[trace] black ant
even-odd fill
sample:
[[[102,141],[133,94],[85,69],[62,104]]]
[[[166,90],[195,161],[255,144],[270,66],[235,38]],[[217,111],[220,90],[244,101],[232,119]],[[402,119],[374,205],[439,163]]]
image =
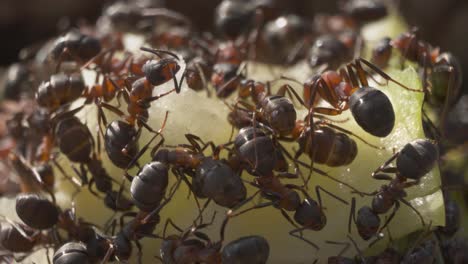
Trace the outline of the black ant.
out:
[[[348,16],[360,24],[363,24],[375,21],[386,17],[388,13],[387,8],[383,1],[377,0],[349,0],[341,3],[343,4],[339,7],[347,17]]]
[[[86,245],[80,242],[67,242],[57,249],[53,257],[53,263],[56,264],[81,263],[90,263],[91,261]]]
[[[182,171],[192,177],[192,184],[187,183],[198,198],[208,198],[218,204],[225,207],[232,208],[240,202],[244,200],[246,196],[246,189],[240,177],[239,173],[235,172],[231,167],[222,160],[219,159],[219,152],[227,146],[224,145],[216,146],[211,142],[205,142],[197,136],[188,133],[186,136],[191,145],[180,145],[173,150],[163,149],[157,150],[162,143],[161,141],[152,151],[153,161],[157,161],[168,165],[172,165],[173,169]],[[202,153],[207,147],[211,147],[213,152],[213,157],[207,157]]]
[[[309,52],[308,62],[310,67],[313,68],[324,66],[328,69],[334,70],[340,67],[344,63],[350,61],[353,57],[361,49],[359,41],[360,36],[356,36],[356,33],[344,32],[337,35],[323,35],[316,39]]]
[[[263,208],[269,206],[273,206],[279,209],[284,217],[296,228],[288,233],[302,240],[317,249],[319,249],[317,245],[309,240],[303,237],[302,231],[309,230],[319,231],[325,226],[327,221],[323,209],[320,191],[324,191],[332,197],[345,204],[349,204],[346,201],[317,185],[315,189],[317,196],[318,202],[311,198],[303,188],[292,184],[284,184],[280,182],[279,177],[293,178],[297,178],[298,174],[282,173],[276,176],[272,173],[264,175],[257,176],[252,184],[261,190],[245,200],[241,205],[253,199],[259,192],[270,201],[253,206],[236,213],[230,213],[230,217],[238,216],[255,209]],[[289,216],[285,211],[294,211],[294,218],[295,222]],[[306,197],[302,202],[297,190],[301,191]],[[300,224],[300,228],[294,223]]]
[[[392,157],[371,174],[374,179],[390,181],[389,184],[381,186],[380,190],[370,193],[358,193],[373,196],[372,207],[366,206],[359,209],[356,220],[355,211],[355,198],[352,199],[351,211],[348,224],[349,231],[351,231],[351,221],[353,220],[357,226],[359,234],[363,239],[367,240],[376,235],[379,229],[380,223],[379,214],[383,214],[389,212],[393,207],[393,211],[379,230],[383,230],[391,221],[399,208],[401,202],[409,207],[417,213],[423,225],[425,225],[423,217],[405,198],[406,194],[405,189],[415,185],[419,184],[421,178],[431,170],[434,166],[439,157],[437,146],[432,141],[424,139],[417,139],[405,145],[399,152],[395,153]],[[393,178],[387,174],[383,174],[379,172],[390,173],[395,173],[397,177]],[[396,167],[388,166],[396,158]],[[408,179],[413,181],[407,181]]]
[[[312,38],[313,29],[309,21],[299,16],[292,14],[291,14],[278,17],[274,20],[267,22],[261,30],[259,42],[257,50],[261,59],[270,63],[274,63],[278,64],[283,62],[292,63],[305,56],[305,49]]]
[[[378,137],[386,137],[393,129],[395,121],[395,115],[392,104],[386,95],[382,92],[374,88],[369,86],[366,75],[369,74],[363,69],[362,64],[367,66],[388,81],[395,83],[407,90],[417,92],[423,92],[419,90],[412,89],[392,78],[377,67],[363,58],[359,58],[346,65],[346,69],[340,69],[339,72],[333,71],[327,71],[323,73],[318,77],[312,78],[304,83],[304,102],[312,108],[314,112],[326,115],[338,115],[349,108],[357,124],[367,132]],[[330,104],[333,108],[321,107],[312,107],[313,101],[317,92],[319,96]]]
[[[62,120],[58,123],[55,129],[55,135],[59,148],[64,155],[71,161],[80,163],[81,172],[75,171],[80,177],[83,183],[88,184],[88,188],[92,194],[99,196],[92,190],[92,186],[95,185],[98,191],[105,194],[104,200],[109,207],[114,210],[128,210],[132,205],[130,201],[128,201],[122,197],[118,200],[115,196],[116,192],[112,190],[112,179],[103,166],[99,156],[94,150],[95,146],[94,138],[86,125],[80,122],[81,121],[77,118],[73,116]],[[88,183],[87,173],[84,167],[85,165],[92,177]]]
[[[49,55],[51,59],[57,62],[56,71],[60,70],[60,65],[63,60],[67,60],[71,59],[79,63],[83,63],[89,60],[98,55],[101,50],[101,45],[98,39],[88,35],[83,34],[77,30],[71,30],[66,34],[58,38],[54,43],[51,50]]]

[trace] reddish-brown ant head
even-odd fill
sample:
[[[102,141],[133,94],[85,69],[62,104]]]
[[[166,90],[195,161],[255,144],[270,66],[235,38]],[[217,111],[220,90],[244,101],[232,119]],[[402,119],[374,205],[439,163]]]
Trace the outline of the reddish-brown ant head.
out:
[[[335,71],[325,71],[321,76],[322,78],[329,87],[332,88],[338,86],[342,81],[342,79],[340,75]]]
[[[238,96],[241,98],[246,98],[250,96],[251,94],[251,87],[256,84],[255,83],[253,80],[249,79],[244,79],[240,81],[238,92]]]
[[[349,83],[345,82],[340,82],[338,86],[334,87],[335,89],[335,91],[339,98],[346,98],[352,95],[353,91],[353,88]]]

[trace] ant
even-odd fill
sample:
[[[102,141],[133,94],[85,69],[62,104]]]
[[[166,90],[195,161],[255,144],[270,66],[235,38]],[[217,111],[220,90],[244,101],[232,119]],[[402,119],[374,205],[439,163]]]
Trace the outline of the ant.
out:
[[[4,90],[2,93],[5,99],[13,100],[18,101],[24,96],[30,97],[33,90],[31,87],[34,87],[35,77],[33,71],[28,63],[21,62],[10,65],[6,71],[5,77]]]
[[[325,34],[317,38],[311,48],[310,48],[308,60],[309,66],[313,69],[320,66],[324,66],[325,68],[334,70],[339,68],[344,63],[352,59],[355,54],[358,54],[361,48],[360,40],[360,36],[353,32],[343,32],[338,35]]]
[[[175,77],[175,75],[180,68],[179,63],[175,60],[178,56],[169,51],[148,49],[149,48],[142,47],[141,49],[155,54],[160,57],[160,54],[168,54],[175,58],[170,58],[163,58],[158,61],[152,60],[148,60],[141,68],[144,76],[135,80],[130,83],[128,78],[125,81],[125,85],[129,92],[128,92],[118,87],[121,87],[111,79],[109,79],[118,90],[123,91],[127,105],[128,117],[116,107],[103,102],[102,101],[98,103],[99,109],[99,120],[103,122],[105,126],[107,126],[107,122],[101,108],[101,106],[122,117],[124,117],[129,126],[134,126],[136,122],[139,127],[144,127],[151,132],[156,133],[153,129],[146,124],[147,118],[149,117],[148,110],[150,106],[150,103],[173,92],[175,90],[179,94],[183,80],[183,79],[178,83]],[[158,86],[172,79],[174,79],[175,89],[156,96],[152,96],[154,86]],[[124,130],[128,131],[129,129]]]
[[[87,242],[93,238],[95,233],[94,229],[94,225],[81,219],[76,219],[76,213],[74,201],[72,203],[72,207],[62,211],[56,204],[45,198],[36,194],[22,194],[16,197],[16,212],[19,218],[29,227],[35,230],[47,230],[53,228],[52,231],[59,241],[61,239],[57,229],[61,229],[66,231],[69,240],[76,240],[84,242]]]
[[[349,0],[345,2],[342,2],[340,8],[345,15],[350,17],[359,24],[363,24],[379,20],[387,16],[388,13],[387,8],[383,1],[375,0]]]
[[[52,198],[55,202],[55,196],[51,187],[47,185],[42,179],[36,168],[32,167],[22,156],[17,154],[11,151],[8,156],[9,163],[16,173],[19,178],[21,192],[26,193],[39,193],[44,191],[51,195]]]
[[[197,136],[192,134],[186,134],[185,136],[191,145],[180,145],[173,150],[163,149],[158,150],[162,144],[162,140],[152,151],[153,160],[168,165],[172,165],[174,171],[180,170],[184,173],[192,176],[192,184],[187,183],[198,198],[210,198],[205,205],[205,208],[211,199],[220,206],[231,208],[246,198],[246,189],[240,177],[240,173],[236,173],[231,167],[222,160],[219,159],[219,153],[226,145],[215,146],[211,141],[206,143]],[[207,157],[202,153],[208,146],[212,148],[213,153],[212,157]]]
[[[167,222],[163,232],[163,243],[160,250],[162,263],[187,263],[194,260],[200,262],[213,264],[218,263],[256,263],[263,264],[267,262],[269,256],[270,248],[267,240],[260,236],[253,235],[239,238],[229,243],[221,250],[224,239],[225,229],[231,216],[228,214],[221,224],[220,233],[220,240],[216,242],[212,242],[208,236],[198,230],[210,226],[213,222],[216,214],[214,214],[211,222],[192,226],[189,230],[184,231],[172,222]],[[183,234],[177,235],[166,236],[166,230],[169,224]]]
[[[425,224],[423,217],[409,202],[404,199],[406,195],[405,189],[419,184],[421,178],[433,168],[438,159],[438,146],[431,141],[426,139],[417,139],[408,143],[398,152],[391,157],[381,166],[372,173],[373,178],[379,180],[388,180],[389,184],[380,186],[380,190],[370,193],[358,193],[366,195],[373,196],[372,207],[366,206],[359,209],[356,220],[355,211],[356,203],[353,197],[348,225],[348,229],[351,233],[351,221],[353,220],[357,226],[360,235],[365,241],[377,234],[380,224],[379,214],[383,214],[389,212],[393,207],[393,211],[379,230],[383,230],[391,221],[399,208],[401,202],[415,211],[424,226]],[[397,177],[393,178],[387,174],[383,174],[379,172],[390,173],[395,173]],[[396,159],[396,167],[389,166],[390,163]],[[408,179],[413,181],[407,181]]]
[[[239,89],[239,97],[243,99],[250,96],[255,104],[255,107],[250,106],[248,103],[238,100],[236,104],[241,104],[254,113],[252,119],[254,122],[257,116],[273,130],[278,136],[283,136],[292,133],[295,127],[297,114],[293,104],[290,99],[285,96],[286,94],[297,99],[301,105],[305,106],[304,102],[292,87],[287,84],[281,86],[275,95],[271,95],[270,88],[271,82],[264,83],[255,81],[250,79],[245,79],[240,82]],[[239,120],[246,119],[245,113],[243,114],[235,108],[231,113],[231,118],[237,119],[235,115],[237,111],[239,116]],[[260,111],[256,112],[258,108]]]
[[[388,81],[395,83],[407,90],[415,92],[423,92],[419,90],[412,89],[392,78],[377,67],[363,58],[358,58],[346,65],[346,69],[343,68],[338,71],[327,71],[306,81],[303,85],[304,87],[304,102],[311,107],[317,91],[319,96],[330,104],[333,108],[323,107],[312,107],[314,112],[327,115],[339,115],[345,110],[350,109],[355,120],[362,129],[371,134],[378,137],[386,137],[393,129],[395,121],[395,115],[392,104],[386,95],[381,91],[369,86],[366,76],[368,74],[361,64],[365,65]],[[296,80],[283,77],[283,78],[294,81]]]
[[[101,45],[99,40],[89,35],[83,34],[77,30],[71,30],[66,34],[58,38],[54,43],[49,54],[49,56],[53,61],[57,61],[56,71],[58,71],[63,60],[68,60],[70,59],[75,61],[81,63],[85,62],[91,59],[100,53],[101,49]]]
[[[121,197],[115,197],[116,192],[112,190],[112,179],[103,166],[102,162],[98,154],[94,151],[95,145],[94,138],[86,125],[80,122],[81,121],[77,118],[73,116],[62,120],[58,123],[55,129],[55,136],[57,139],[59,148],[64,155],[71,161],[80,163],[80,172],[74,169],[77,174],[79,175],[83,183],[88,183],[88,188],[93,195],[98,196],[92,189],[92,185],[96,185],[97,190],[105,194],[104,200],[107,206],[114,210],[127,210],[132,206],[131,202]],[[92,179],[88,182],[84,165],[88,168],[89,173],[92,175]]]
[[[167,172],[162,168],[154,168],[154,162],[149,164],[133,179],[131,188],[132,198],[141,211],[135,212],[130,212],[123,214],[120,218],[121,228],[117,235],[107,238],[108,243],[107,247],[108,249],[102,261],[104,263],[113,258],[120,260],[128,260],[131,255],[132,247],[131,242],[134,241],[139,251],[139,262],[141,262],[141,254],[142,246],[139,241],[142,237],[147,237],[158,238],[152,233],[160,221],[159,212],[167,205],[174,195],[180,185],[181,181],[180,177],[171,188],[168,197],[163,197],[165,192],[165,186],[167,186]],[[148,196],[142,195],[148,191],[154,192],[155,190],[158,192],[155,199],[151,198],[148,202]],[[130,216],[134,218],[124,225],[123,219]],[[152,179],[148,179],[149,171],[153,171]],[[112,225],[112,234],[114,233],[115,223],[115,219]],[[145,182],[141,180],[154,180],[154,182]]]
[[[347,242],[325,241],[327,244],[340,245],[344,245],[345,247],[335,256],[328,257],[327,263],[330,264],[348,264],[367,263],[367,262],[363,256],[362,251],[361,251],[352,237],[348,235],[347,237],[351,242],[355,248],[359,255],[352,258],[345,257],[341,256],[349,249],[351,243]]]
[[[214,20],[215,29],[220,33],[226,37],[230,39],[236,39],[242,34],[248,31],[254,21],[255,13],[254,7],[249,4],[228,0],[222,0],[216,8]]]
[[[443,127],[450,107],[459,97],[461,91],[462,79],[462,71],[461,66],[457,58],[452,54],[448,52],[441,53],[439,48],[434,48],[427,43],[419,38],[418,29],[414,28],[409,32],[404,33],[392,40],[384,39],[374,48],[372,60],[387,66],[393,47],[401,52],[402,58],[401,63],[403,67],[403,58],[418,63],[422,70],[422,79],[424,92],[426,96],[424,101],[436,106],[442,108],[439,130],[443,133]],[[433,126],[431,121],[426,117],[427,121]],[[429,93],[429,86],[431,89]]]
[[[285,62],[289,64],[294,62],[306,55],[304,50],[311,39],[313,30],[310,24],[310,22],[303,18],[293,14],[288,15],[280,16],[273,20],[266,23],[262,30],[259,41],[259,50],[261,59],[270,63],[279,64]]]
[[[272,206],[279,209],[281,213],[295,228],[289,232],[290,235],[300,239],[312,246],[318,250],[319,248],[316,244],[303,237],[302,231],[310,229],[316,231],[322,230],[327,221],[323,209],[321,195],[321,190],[344,204],[349,204],[348,202],[321,187],[317,185],[315,189],[318,201],[313,200],[306,191],[301,187],[291,184],[283,184],[279,179],[280,177],[293,178],[297,178],[298,174],[284,173],[275,176],[272,172],[265,175],[257,176],[252,185],[260,189],[255,194],[245,200],[241,205],[253,199],[259,193],[270,201],[252,206],[234,214],[231,212],[230,217],[238,216],[252,210]],[[294,222],[285,211],[294,211]],[[306,198],[302,201],[296,190],[300,190]],[[295,222],[301,226],[298,227]],[[236,209],[240,207],[238,205]]]

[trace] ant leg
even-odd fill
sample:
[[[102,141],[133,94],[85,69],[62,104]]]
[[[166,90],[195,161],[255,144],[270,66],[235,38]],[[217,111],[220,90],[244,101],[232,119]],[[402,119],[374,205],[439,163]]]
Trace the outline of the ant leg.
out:
[[[128,166],[127,167],[126,171],[131,168],[134,164],[136,164],[138,160],[146,151],[157,136],[159,136],[162,138],[159,143],[155,146],[155,148],[160,146],[164,141],[164,136],[163,138],[162,131],[164,130],[167,120],[169,111],[166,111],[165,117],[162,124],[160,129],[157,132],[152,129],[149,131],[155,133],[155,134],[144,146],[130,162]],[[153,157],[153,152],[154,148],[151,152],[151,153]],[[126,149],[126,148],[127,147],[123,148]]]
[[[231,217],[236,217],[243,214],[248,212],[252,210],[263,208],[270,206],[271,206],[275,203],[273,202],[267,202],[259,204],[258,204],[251,207],[243,210],[239,212],[235,213],[231,213],[230,216]],[[250,199],[251,199],[254,197],[252,196]],[[232,209],[231,211],[233,212]]]
[[[304,38],[299,42],[295,44],[287,56],[285,61],[286,65],[290,65],[294,63],[299,57],[302,52],[303,52],[306,45],[310,43],[310,41],[308,38]]]
[[[335,245],[340,245],[344,246],[342,250],[339,252],[337,256],[339,257],[343,255],[349,248],[352,245],[348,242],[339,242],[335,241],[325,240],[325,243]]]
[[[428,135],[427,136],[427,137],[436,139],[440,139],[442,137],[441,132],[443,132],[439,130],[443,129],[440,126],[442,123],[439,124],[439,128],[437,128],[437,127],[429,117],[424,109],[425,108],[423,108],[421,112],[422,112],[423,126],[426,125],[428,125],[430,130]],[[425,101],[423,101],[423,106],[424,107]]]
[[[419,211],[409,202],[404,199],[399,199],[399,201],[400,201],[404,204],[410,208],[417,214],[420,219],[423,226],[426,226],[426,224],[423,217]]]
[[[387,226],[391,221],[394,217],[396,213],[400,206],[399,202],[397,201],[395,201],[395,204],[391,214],[387,217],[385,222],[379,230],[378,233],[381,233],[383,229],[385,229]]]
[[[242,75],[241,74],[237,74],[229,80],[220,87],[216,92],[216,94],[218,97],[223,94],[226,89],[233,83],[239,80],[239,77],[240,79]]]
[[[142,245],[138,240],[135,240],[135,243],[138,251],[137,256],[137,261],[139,264],[143,263],[142,258],[143,258]]]
[[[196,223],[197,220],[200,219],[200,225],[203,221],[203,218],[202,217],[203,213],[206,209],[210,203],[211,202],[211,198],[209,198],[204,204],[200,211],[199,217],[198,215],[197,218],[192,222]]]
[[[205,145],[204,141],[199,137],[193,134],[189,133],[184,135],[186,136],[185,137],[189,142],[192,148],[193,149],[199,152],[202,152],[202,149],[199,143],[197,142],[199,142],[203,145]]]
[[[242,207],[244,205],[251,201],[259,194],[261,190],[257,190],[253,195],[247,198],[242,201],[241,201],[232,208],[229,210],[229,214],[231,214],[235,211]],[[256,185],[255,187],[257,187]]]
[[[449,67],[449,78],[448,85],[445,96],[445,100],[444,104],[442,108],[442,112],[440,116],[439,126],[438,130],[442,137],[444,137],[446,133],[445,128],[445,126],[447,115],[451,107],[452,107],[451,102],[453,101],[452,97],[454,96],[453,93],[455,89],[455,72],[453,67]]]
[[[76,191],[80,191],[79,190],[82,185],[77,180],[77,179],[72,176],[68,175],[60,164],[54,159],[52,159],[52,161],[53,163],[60,172],[65,178],[66,179],[72,183]]]
[[[141,47],[140,50],[141,50],[152,53],[160,58],[162,58],[160,53],[166,54],[171,56],[175,58],[176,59],[180,59],[179,56],[172,52],[165,50],[157,49],[153,49],[145,47]]]
[[[101,99],[97,104],[102,107],[103,107],[112,112],[120,117],[124,117],[125,115],[121,110],[116,107],[104,102]]]
[[[316,244],[309,240],[303,237],[302,233],[301,232],[306,229],[308,228],[306,227],[302,227],[295,229],[289,232],[290,235],[299,239],[305,242],[313,247],[317,250],[321,249],[316,245]],[[299,235],[297,234],[298,232],[302,234]]]
[[[356,211],[356,198],[354,197],[353,196],[351,204],[349,217],[348,222],[348,233],[351,233],[352,225],[352,223],[353,221],[355,225],[356,223],[356,215],[355,217]]]
[[[288,93],[291,98],[295,98],[298,102],[306,108],[308,108],[307,106],[299,95],[289,84],[284,84],[286,85],[281,86],[277,93],[277,95],[281,95],[284,96],[287,91]]]
[[[361,68],[362,71],[362,66],[360,64],[361,61],[363,63],[371,69],[376,73],[384,78],[385,80],[390,81],[398,85],[407,90],[415,92],[424,92],[423,90],[415,89],[410,88],[403,84],[392,78],[381,70],[376,66],[370,62],[362,58],[358,58],[357,60],[356,58],[356,68],[358,68],[358,72],[359,72]]]
[[[142,219],[142,223],[144,224],[149,222],[152,218],[154,216],[160,212],[164,207],[164,206],[168,204],[172,198],[179,187],[181,182],[180,178],[179,178],[171,189],[174,192],[171,192],[167,198],[164,198],[164,200],[159,206],[149,213],[148,214],[147,216]]]
[[[357,73],[353,70],[352,63],[348,63],[346,66],[346,70],[340,71],[340,74],[343,74],[342,77],[343,78],[347,80],[351,83],[353,90],[355,90],[359,88],[359,82],[360,81],[362,86],[368,86],[368,84],[367,80],[364,75],[360,72]],[[356,74],[359,78],[359,80],[356,77]]]
[[[321,208],[326,208],[322,206],[322,201],[320,193],[320,191],[322,191],[326,193],[337,200],[345,204],[345,205],[349,205],[349,203],[343,199],[337,196],[329,191],[328,191],[319,185],[316,185],[315,189],[318,201]]]
[[[385,180],[390,181],[394,179],[390,176],[386,174],[375,174],[371,176],[373,177],[373,178],[377,180]]]
[[[160,141],[152,148],[151,153],[150,152],[151,157],[154,157],[157,152],[161,146],[162,146],[165,141],[166,140],[162,137]]]
[[[109,241],[108,240],[109,246],[109,248],[106,253],[101,263],[107,263],[112,255],[114,254],[115,250],[115,248],[113,244]]]
[[[401,152],[397,152],[391,156],[387,161],[373,172],[372,171],[372,176],[373,178],[375,174],[382,171],[386,168],[387,168],[390,163],[397,158],[400,153]]]
[[[208,99],[209,98],[211,97],[211,93],[209,88],[207,84],[208,83],[205,76],[204,72],[199,63],[195,63],[195,67],[197,70],[199,75],[202,82],[203,87],[206,91]]]
[[[176,91],[176,89],[172,89],[168,91],[148,98],[142,99],[140,99],[137,103],[140,107],[144,107],[146,103],[147,104],[148,104],[161,98],[172,93],[172,92]]]
[[[354,133],[346,129],[340,127],[333,124],[328,123],[324,123],[328,126],[344,133],[354,137],[358,139],[369,146],[373,148],[379,149],[381,150],[385,150],[385,147],[380,147],[372,144],[362,138]]]
[[[167,218],[163,229],[163,238],[166,238],[166,233],[169,225],[170,225],[174,228],[181,233],[183,232],[183,229],[178,226],[173,222],[171,218]]]
[[[90,182],[89,180],[88,188],[89,192],[95,196],[99,198],[101,198],[98,194],[98,193],[93,190],[92,187],[94,184],[95,183],[94,178],[91,178]]]

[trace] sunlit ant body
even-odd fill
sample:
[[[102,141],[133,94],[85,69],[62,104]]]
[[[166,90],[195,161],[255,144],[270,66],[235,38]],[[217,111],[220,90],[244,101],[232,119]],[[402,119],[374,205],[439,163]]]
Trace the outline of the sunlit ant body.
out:
[[[187,183],[196,196],[200,198],[207,198],[224,207],[232,208],[246,198],[246,189],[240,177],[239,173],[235,172],[229,165],[219,158],[219,152],[226,146],[222,145],[216,147],[212,142],[205,142],[195,135],[187,134],[186,137],[190,144],[178,146],[174,150],[164,149],[157,150],[159,146],[153,149],[153,160],[164,164],[171,165],[174,171],[180,170],[180,173],[187,174],[192,177],[192,184]],[[213,152],[213,157],[208,157],[202,153],[207,147],[211,147]]]
[[[361,65],[364,64],[388,81],[394,82],[406,90],[417,92],[422,92],[422,91],[409,88],[386,74],[373,64],[361,58],[357,58],[354,62],[346,64],[346,69],[340,69],[339,72],[333,71],[327,71],[304,82],[304,101],[309,107],[313,108],[313,112],[326,115],[339,115],[345,110],[350,109],[355,120],[362,129],[371,134],[378,137],[386,137],[393,129],[395,121],[395,115],[392,104],[386,95],[382,92],[374,88],[369,86],[366,75],[368,75]],[[323,99],[330,104],[333,108],[323,107],[312,107],[316,92]]]

